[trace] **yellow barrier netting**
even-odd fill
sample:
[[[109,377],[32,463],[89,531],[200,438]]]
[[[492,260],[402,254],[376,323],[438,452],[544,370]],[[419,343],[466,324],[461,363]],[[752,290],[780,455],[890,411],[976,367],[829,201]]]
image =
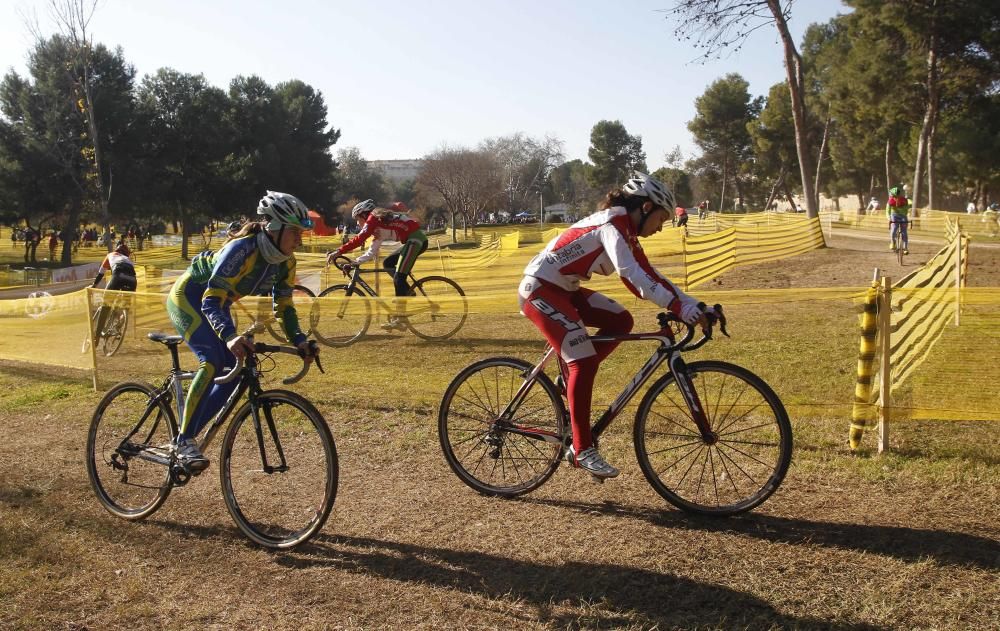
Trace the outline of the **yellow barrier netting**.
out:
[[[853,449],[859,447],[865,428],[875,425],[880,407],[895,421],[909,419],[964,420],[1000,420],[1000,411],[990,373],[1000,355],[1000,288],[966,288],[970,243],[957,219],[948,215],[940,227],[948,243],[921,268],[894,283],[889,291],[874,284],[861,301],[861,339],[850,442]],[[883,350],[888,347],[887,362]],[[881,369],[887,363],[888,371]]]
[[[792,214],[758,213],[736,216],[709,214],[703,221],[693,216],[687,230],[668,229],[642,242],[656,268],[707,302],[722,302],[730,312],[737,341],[713,343],[701,351],[745,364],[774,385],[793,414],[842,418],[851,415],[852,401],[845,396],[857,376],[858,353],[855,308],[866,291],[862,288],[703,291],[705,282],[735,266],[789,257],[823,245],[822,221]],[[542,348],[538,333],[517,311],[516,287],[529,260],[565,227],[548,228],[499,226],[472,230],[470,243],[448,247],[436,237],[416,264],[415,277],[444,276],[458,283],[466,295],[431,294],[432,299],[348,298],[341,293],[322,298],[295,297],[302,322],[329,335],[348,334],[361,320],[370,320],[367,335],[348,347],[324,349],[331,362],[351,364],[368,353],[390,353],[393,362],[422,367],[403,377],[416,395],[432,403],[460,366],[483,354],[533,354]],[[995,398],[984,394],[982,364],[968,363],[971,357],[1000,358],[996,313],[1000,313],[1000,290],[954,287],[956,246],[948,245],[933,261],[894,290],[893,339],[893,417],[1000,419]],[[180,246],[155,246],[139,257],[137,293],[92,291],[0,301],[0,359],[94,370],[104,385],[135,372],[155,375],[165,372],[163,348],[144,339],[149,331],[173,332],[164,307],[167,291],[183,268],[170,269]],[[89,316],[101,300],[126,308],[129,320],[121,346],[111,358],[84,344],[91,337]],[[347,281],[338,270],[326,267],[324,252],[339,245],[340,237],[313,238],[299,255],[298,283],[316,292]],[[391,314],[403,311],[412,319],[427,318],[461,322],[461,329],[447,342],[424,342],[411,335],[392,337],[378,328]],[[595,277],[587,286],[620,300],[635,314],[639,329],[652,322],[656,307],[633,298],[616,277]],[[247,297],[233,310],[241,329],[253,319],[268,319],[270,299]],[[384,297],[392,293],[389,276],[363,275]],[[440,368],[429,365],[423,358],[440,350],[451,355]],[[626,345],[608,365],[634,361],[630,344]],[[366,378],[341,374],[327,378],[332,386]],[[866,392],[860,417],[867,418],[876,404]],[[872,232],[885,233],[883,218],[874,218]],[[961,327],[953,326],[956,304],[961,305]],[[943,240],[947,228],[943,218],[936,239]],[[167,262],[162,266],[143,262],[143,256]],[[96,247],[93,258],[98,261],[104,252]],[[822,346],[813,341],[816,334],[824,337]],[[828,215],[827,228],[837,223]]]

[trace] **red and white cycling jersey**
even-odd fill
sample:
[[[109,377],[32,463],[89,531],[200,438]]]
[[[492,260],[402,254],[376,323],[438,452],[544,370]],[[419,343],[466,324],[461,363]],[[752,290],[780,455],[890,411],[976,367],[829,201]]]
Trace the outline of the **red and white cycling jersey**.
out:
[[[526,267],[525,274],[553,284],[567,291],[576,291],[583,280],[589,279],[594,273],[608,275],[616,271],[630,291],[638,297],[648,300],[679,315],[683,304],[697,302],[656,271],[650,263],[638,242],[638,235],[624,207],[613,207],[593,214],[574,224],[565,232],[553,240]]]
[[[117,272],[121,266],[124,272],[134,276],[134,266],[130,258],[116,251],[113,251],[107,254],[100,267],[101,271],[105,270],[109,270],[113,273]]]
[[[359,234],[336,250],[338,255],[351,251],[363,245],[369,237],[374,237],[372,244],[366,252],[356,259],[356,263],[363,263],[374,259],[377,255],[384,240],[394,240],[405,243],[412,234],[420,229],[420,225],[417,220],[403,213],[392,212],[379,219],[373,211],[368,216]]]

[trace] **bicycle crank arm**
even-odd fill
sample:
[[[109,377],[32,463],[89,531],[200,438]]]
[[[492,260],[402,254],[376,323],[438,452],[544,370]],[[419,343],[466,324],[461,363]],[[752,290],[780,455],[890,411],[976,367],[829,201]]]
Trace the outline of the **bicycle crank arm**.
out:
[[[167,466],[171,464],[170,458],[168,454],[160,453],[153,451],[149,448],[129,443],[119,446],[117,452],[123,456],[135,458]]]

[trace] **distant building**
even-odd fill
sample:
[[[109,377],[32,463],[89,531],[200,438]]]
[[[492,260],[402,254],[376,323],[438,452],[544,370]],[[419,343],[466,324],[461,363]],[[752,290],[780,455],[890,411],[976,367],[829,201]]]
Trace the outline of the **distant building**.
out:
[[[403,159],[399,160],[370,160],[368,161],[371,168],[380,172],[385,179],[394,182],[400,182],[415,179],[423,165],[423,160],[419,159]]]
[[[569,204],[563,203],[558,203],[544,207],[545,215],[545,220],[549,222],[565,222],[569,214],[570,208]]]

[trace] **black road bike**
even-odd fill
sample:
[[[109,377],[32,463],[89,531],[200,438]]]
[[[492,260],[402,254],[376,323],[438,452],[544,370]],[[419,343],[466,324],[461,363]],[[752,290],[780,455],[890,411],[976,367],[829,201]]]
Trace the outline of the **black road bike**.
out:
[[[712,515],[733,515],[751,510],[772,495],[785,477],[792,455],[792,429],[781,400],[762,379],[740,366],[718,360],[685,362],[680,354],[699,348],[712,338],[711,324],[694,344],[695,327],[690,325],[680,341],[675,338],[683,329],[673,316],[658,314],[659,332],[591,337],[592,342],[651,340],[660,344],[591,429],[595,442],[664,361],[670,371],[650,385],[637,409],[633,430],[634,449],[643,474],[658,494],[675,506],[689,512]],[[515,497],[538,488],[551,477],[572,444],[572,432],[560,388],[543,371],[556,352],[549,346],[540,362],[534,365],[518,358],[498,357],[477,361],[461,371],[447,388],[439,408],[438,426],[440,443],[450,468],[467,485],[485,495]],[[722,308],[718,305],[707,313],[727,336]]]
[[[463,290],[455,281],[443,276],[428,276],[417,279],[410,273],[409,297],[405,309],[405,315],[399,314],[393,304],[379,297],[377,291],[362,278],[361,274],[370,272],[359,267],[353,267],[347,283],[331,285],[322,291],[310,310],[310,327],[317,340],[331,346],[347,346],[362,338],[371,324],[374,308],[395,319],[404,327],[424,340],[445,340],[461,329],[468,315],[468,304]],[[352,261],[346,256],[337,256],[333,263],[341,269]],[[377,269],[372,272],[391,274],[389,270]],[[325,298],[340,298],[336,300],[322,300]]]
[[[218,414],[207,425],[199,437],[199,447],[204,453],[218,432],[228,423],[218,461],[222,490],[227,509],[241,531],[256,544],[273,549],[289,549],[306,542],[322,528],[334,504],[338,483],[338,457],[333,437],[321,413],[306,398],[287,390],[262,390],[260,383],[261,365],[273,353],[295,354],[304,360],[301,372],[282,381],[287,385],[302,379],[310,367],[298,348],[255,343],[256,353],[214,381],[221,384],[236,381],[236,387]],[[185,395],[183,383],[196,373],[181,371],[177,349],[182,337],[150,332],[149,339],[168,346],[173,366],[161,387],[139,382],[121,382],[109,390],[95,409],[87,437],[86,464],[90,482],[101,504],[111,513],[127,520],[142,520],[157,511],[175,487],[185,486],[195,474],[180,463],[172,446],[179,433],[177,419],[183,414]],[[251,340],[259,325],[246,332]],[[245,394],[246,402],[236,409]]]

